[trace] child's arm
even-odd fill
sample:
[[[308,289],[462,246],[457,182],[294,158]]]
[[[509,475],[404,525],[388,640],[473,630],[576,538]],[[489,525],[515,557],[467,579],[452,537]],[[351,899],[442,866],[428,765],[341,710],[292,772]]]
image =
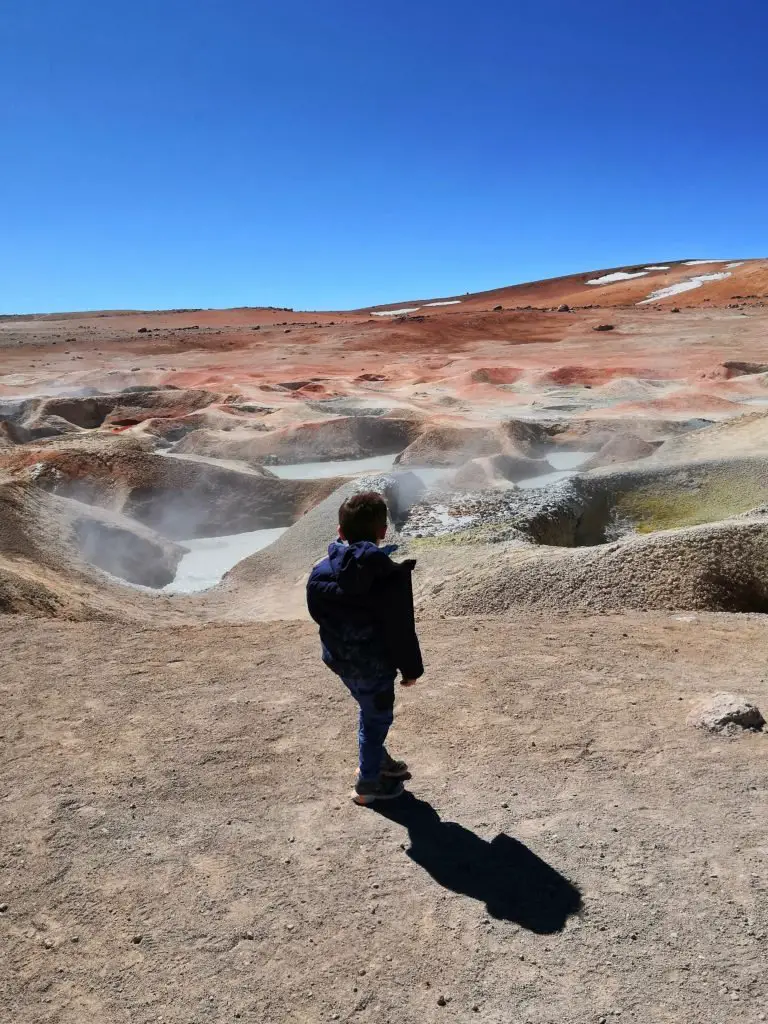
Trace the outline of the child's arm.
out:
[[[382,622],[387,642],[396,666],[403,676],[403,685],[411,685],[424,674],[424,669],[420,647],[416,631],[413,605],[412,572],[416,561],[410,560],[397,566],[397,571],[391,574],[382,588]]]

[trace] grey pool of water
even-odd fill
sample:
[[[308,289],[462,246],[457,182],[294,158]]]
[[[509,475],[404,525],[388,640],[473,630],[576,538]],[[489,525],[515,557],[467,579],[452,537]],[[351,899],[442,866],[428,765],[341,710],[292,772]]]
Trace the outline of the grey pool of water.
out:
[[[350,476],[370,472],[385,472],[393,468],[396,453],[362,459],[298,463],[291,465],[270,465],[266,467],[273,473],[284,479],[316,479],[340,476]]]
[[[285,532],[285,528],[271,528],[221,537],[192,539],[178,542],[189,549],[179,563],[175,579],[162,590],[166,593],[189,594],[207,590],[219,583],[224,575],[239,562],[269,545]]]

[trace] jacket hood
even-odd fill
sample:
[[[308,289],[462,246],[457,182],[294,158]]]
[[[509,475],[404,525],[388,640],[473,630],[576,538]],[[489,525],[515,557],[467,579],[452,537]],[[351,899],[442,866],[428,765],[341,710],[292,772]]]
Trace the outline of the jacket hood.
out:
[[[390,574],[396,567],[388,555],[395,550],[397,546],[391,545],[381,548],[369,541],[363,541],[350,544],[334,541],[329,545],[328,556],[332,572],[340,588],[348,594],[363,594],[369,591],[375,581]]]

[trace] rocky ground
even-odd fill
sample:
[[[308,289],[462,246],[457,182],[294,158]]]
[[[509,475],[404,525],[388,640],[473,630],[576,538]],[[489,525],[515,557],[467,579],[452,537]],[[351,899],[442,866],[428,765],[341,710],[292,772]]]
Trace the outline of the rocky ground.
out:
[[[352,703],[319,664],[315,630],[300,623],[148,629],[5,619],[0,650],[2,718],[2,859],[0,999],[8,1019],[20,1024],[101,1022],[310,1021],[526,1021],[555,1024],[609,1021],[758,1022],[768,1011],[764,966],[768,939],[765,822],[768,794],[765,735],[713,736],[688,726],[686,718],[699,699],[727,687],[768,707],[768,637],[759,617],[656,615],[646,616],[441,620],[422,628],[428,675],[400,699],[391,747],[413,766],[409,795],[384,813],[355,807],[348,798],[354,763],[355,729]]]

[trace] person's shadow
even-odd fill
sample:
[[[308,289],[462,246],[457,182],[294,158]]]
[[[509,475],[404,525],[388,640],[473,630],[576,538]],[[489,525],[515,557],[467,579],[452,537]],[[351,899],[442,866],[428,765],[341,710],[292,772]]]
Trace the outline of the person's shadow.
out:
[[[563,929],[568,917],[581,911],[582,901],[578,888],[520,842],[505,834],[498,834],[490,843],[455,822],[443,822],[430,804],[407,792],[401,797],[388,803],[376,802],[371,808],[384,817],[407,828],[410,841],[408,856],[428,872],[436,882],[445,888],[485,903],[490,917],[515,922],[524,928],[539,934],[555,933]]]

